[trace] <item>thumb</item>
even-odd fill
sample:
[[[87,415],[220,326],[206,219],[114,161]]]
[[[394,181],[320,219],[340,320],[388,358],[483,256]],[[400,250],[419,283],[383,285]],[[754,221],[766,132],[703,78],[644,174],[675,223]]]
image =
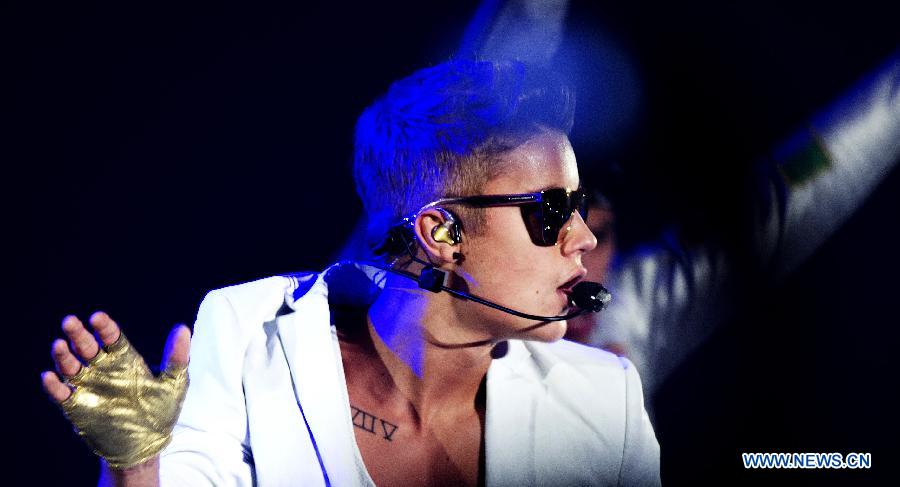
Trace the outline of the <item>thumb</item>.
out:
[[[168,335],[164,349],[161,370],[165,371],[171,368],[180,367],[184,367],[188,365],[191,334],[190,329],[184,324],[177,324]]]

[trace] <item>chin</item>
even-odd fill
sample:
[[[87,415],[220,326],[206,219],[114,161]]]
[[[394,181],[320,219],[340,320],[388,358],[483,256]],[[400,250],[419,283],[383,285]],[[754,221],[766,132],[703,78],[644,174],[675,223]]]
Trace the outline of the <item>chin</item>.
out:
[[[562,339],[566,332],[567,328],[567,321],[554,321],[550,322],[546,322],[535,328],[522,332],[517,338],[528,340],[543,342],[554,342]],[[530,326],[534,326],[538,322],[531,321]]]

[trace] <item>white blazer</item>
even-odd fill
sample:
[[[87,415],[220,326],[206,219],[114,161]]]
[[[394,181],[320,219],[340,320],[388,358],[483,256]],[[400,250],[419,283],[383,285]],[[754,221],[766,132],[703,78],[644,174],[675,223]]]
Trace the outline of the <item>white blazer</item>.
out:
[[[370,304],[383,280],[383,272],[351,264],[338,264],[321,273],[274,277],[210,292],[202,302],[194,329],[189,369],[190,385],[171,443],[161,455],[161,485],[220,486],[373,485],[355,441],[343,368],[335,328],[331,325],[329,303]],[[659,446],[643,404],[642,384],[634,367],[627,359],[596,349],[564,341],[548,344],[512,340],[507,355],[494,360],[488,371],[485,429],[486,484],[491,485],[659,485]]]

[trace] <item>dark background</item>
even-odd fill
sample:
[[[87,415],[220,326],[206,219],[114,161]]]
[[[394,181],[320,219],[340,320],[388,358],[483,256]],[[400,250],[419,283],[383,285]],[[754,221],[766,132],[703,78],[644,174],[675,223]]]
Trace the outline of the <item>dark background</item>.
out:
[[[52,367],[48,349],[64,314],[105,310],[118,320],[150,362],[158,362],[166,330],[177,321],[192,322],[200,299],[210,289],[290,271],[323,268],[337,253],[361,212],[349,171],[354,118],[396,78],[451,57],[477,7],[477,1],[430,4],[408,1],[382,5],[330,2],[279,7],[268,6],[5,3],[0,12],[3,52],[3,208],[8,279],[5,352],[13,383],[7,390],[7,472],[32,484],[94,483],[98,464],[41,391],[39,373]],[[675,223],[691,234],[727,240],[739,235],[740,190],[747,168],[899,47],[897,15],[890,2],[794,3],[708,0],[694,3],[584,2],[571,5],[561,57],[580,55],[582,61],[561,67],[579,85],[579,104],[573,141],[583,172],[615,197],[622,248],[626,250]],[[815,484],[894,483],[900,478],[896,351],[897,254],[900,177],[895,171],[842,229],[787,281],[750,297],[751,306],[720,330],[669,379],[654,400],[664,482],[675,484],[740,480],[757,484],[778,480]],[[741,451],[873,452],[871,471],[743,471]]]

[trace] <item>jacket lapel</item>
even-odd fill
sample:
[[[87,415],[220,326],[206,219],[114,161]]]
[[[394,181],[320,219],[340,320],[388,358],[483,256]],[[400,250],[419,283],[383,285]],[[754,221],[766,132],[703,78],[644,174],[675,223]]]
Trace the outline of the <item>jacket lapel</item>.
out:
[[[491,486],[521,485],[608,485],[617,481],[624,441],[624,432],[621,419],[624,415],[622,373],[613,367],[599,367],[588,376],[548,351],[546,344],[527,345],[520,341],[511,340],[507,357],[494,360],[488,373],[488,390],[485,435],[487,472],[486,481]]]
[[[510,341],[508,351],[505,357],[494,360],[488,371],[485,428],[486,484],[490,486],[512,486],[535,485],[535,434],[537,411],[542,393],[539,381],[529,380],[522,369],[527,367],[529,353],[519,341]]]
[[[323,485],[323,478],[318,469],[315,450],[307,439],[307,431],[302,417],[298,409],[290,371],[282,350],[277,328],[280,317],[263,324],[266,342],[252,344],[246,356],[244,388],[249,419],[248,424],[257,484],[268,486],[291,486],[300,479],[304,485]]]
[[[276,319],[278,334],[289,369],[294,391],[305,423],[304,440],[308,438],[314,449],[319,464],[325,473],[315,472],[321,483],[326,476],[331,485],[350,485],[354,483],[353,477],[355,464],[352,446],[353,434],[351,426],[344,379],[339,373],[339,351],[336,346],[330,321],[330,313],[327,297],[327,287],[322,273],[304,295],[289,305],[294,310]]]

